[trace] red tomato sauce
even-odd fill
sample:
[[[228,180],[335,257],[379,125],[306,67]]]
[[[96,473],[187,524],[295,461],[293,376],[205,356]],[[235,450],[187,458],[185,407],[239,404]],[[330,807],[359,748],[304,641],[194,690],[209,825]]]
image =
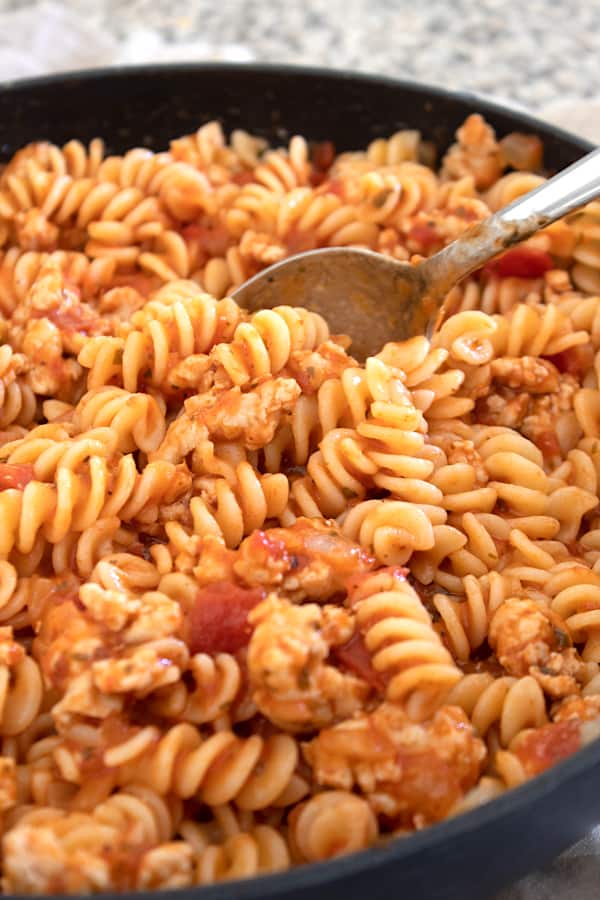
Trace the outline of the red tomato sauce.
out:
[[[490,262],[483,267],[483,272],[501,277],[515,277],[529,279],[541,278],[545,272],[554,268],[554,263],[550,254],[536,248],[524,246],[518,246],[509,250],[497,259]]]
[[[212,227],[198,223],[193,223],[181,228],[182,235],[186,241],[196,242],[212,256],[220,256],[224,255],[231,242],[230,237],[225,227],[219,225]]]
[[[535,435],[535,443],[541,451],[545,460],[550,460],[561,455],[561,448],[557,437],[555,433],[551,431],[546,431]]]
[[[549,724],[533,731],[524,737],[515,753],[523,764],[527,773],[531,775],[539,774],[579,750],[581,746],[580,730],[581,722],[575,718],[561,722]]]
[[[260,588],[247,589],[229,582],[220,582],[200,588],[188,618],[188,644],[192,653],[204,652],[209,653],[225,652],[234,653],[247,645],[253,630],[248,622],[248,613],[263,599],[264,593]]]
[[[32,464],[20,464],[0,463],[0,491],[11,489],[23,490],[29,482],[33,480],[34,476],[34,469]]]
[[[418,245],[422,250],[427,251],[441,242],[440,236],[434,223],[425,222],[425,223],[416,224],[411,227],[407,235],[408,239]]]
[[[45,311],[44,316],[63,332],[75,332],[89,334],[103,330],[103,323],[96,313],[87,305],[67,299],[64,303],[50,310]]]
[[[332,649],[332,655],[341,666],[365,681],[375,690],[381,692],[385,689],[386,681],[382,673],[378,673],[373,667],[371,656],[364,642],[364,637],[357,630],[347,643]]]
[[[312,150],[311,159],[313,170],[310,176],[310,182],[312,186],[317,186],[321,185],[325,178],[327,172],[333,163],[336,155],[335,145],[330,141],[324,141],[315,145]]]
[[[594,351],[591,342],[587,344],[579,345],[567,349],[557,354],[547,357],[557,368],[563,374],[569,374],[574,376],[580,378],[593,366],[594,356]]]

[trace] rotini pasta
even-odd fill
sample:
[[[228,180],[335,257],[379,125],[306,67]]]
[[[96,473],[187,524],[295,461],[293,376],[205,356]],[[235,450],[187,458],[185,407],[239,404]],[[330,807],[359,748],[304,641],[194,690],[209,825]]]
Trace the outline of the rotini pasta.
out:
[[[498,141],[490,126],[474,114],[435,171],[433,147],[416,131],[404,130],[348,154],[292,136],[282,148],[211,122],[156,153],[140,147],[107,157],[103,142],[34,143],[19,152],[0,173],[0,821],[3,891],[30,894],[173,889],[274,872],[355,851],[474,809],[574,752],[600,733],[600,325],[597,203],[512,249],[452,290],[447,320],[434,337],[389,343],[361,365],[351,355],[351,343],[310,310],[283,306],[250,314],[227,296],[236,285],[290,253],[325,246],[363,246],[407,262],[432,253],[543,179],[539,141],[517,134]]]

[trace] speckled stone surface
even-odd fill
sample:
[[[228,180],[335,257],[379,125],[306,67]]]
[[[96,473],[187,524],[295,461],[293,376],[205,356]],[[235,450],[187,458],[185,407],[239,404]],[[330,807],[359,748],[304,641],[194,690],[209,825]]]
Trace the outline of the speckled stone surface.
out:
[[[486,93],[521,106],[600,142],[600,0],[309,0],[269,0],[62,0],[60,7],[45,0],[0,0],[0,79],[82,66],[132,62],[209,59],[299,63],[370,71]],[[600,828],[544,871],[528,877],[494,900],[597,900],[600,896]],[[76,30],[58,50],[45,46],[44,18],[59,11],[54,28],[64,38],[62,16],[75,18],[93,30],[96,40],[88,36],[85,47],[76,46]],[[3,53],[15,62],[2,67]]]
[[[85,14],[89,21],[121,42],[142,31],[153,31],[173,46],[199,40],[216,49],[234,44],[254,59],[356,68],[493,93],[535,109],[559,101],[576,101],[600,93],[598,59],[600,55],[600,3],[596,0],[386,0],[312,0],[266,3],[262,0],[106,0],[63,0],[62,7]],[[0,0],[0,12],[40,7],[40,0]]]

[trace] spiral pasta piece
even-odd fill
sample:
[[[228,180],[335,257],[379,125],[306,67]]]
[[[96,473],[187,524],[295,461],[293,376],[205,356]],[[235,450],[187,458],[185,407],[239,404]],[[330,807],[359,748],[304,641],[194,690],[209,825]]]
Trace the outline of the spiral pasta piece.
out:
[[[173,727],[145,754],[131,763],[131,775],[127,764],[119,771],[118,778],[125,783],[132,778],[145,784],[162,794],[171,792],[182,798],[197,796],[210,805],[224,804],[234,800],[241,809],[256,810],[269,806],[281,795],[290,782],[298,760],[298,745],[289,735],[277,734],[264,740],[256,734],[247,739],[238,738],[232,731],[220,731],[205,739],[191,724],[182,723]]]
[[[478,734],[485,737],[493,726],[498,725],[498,734],[501,746],[507,747],[515,736],[526,727],[539,727],[547,722],[545,699],[539,684],[530,675],[520,679],[508,677],[495,678],[486,674],[470,674],[464,676],[451,690],[446,698],[446,702],[460,706],[469,716]]]
[[[220,844],[208,845],[196,854],[195,865],[195,884],[211,884],[227,880],[286,870],[290,864],[290,854],[285,841],[277,830],[267,825],[257,825],[252,830],[231,835]]]
[[[392,701],[408,700],[408,707],[414,716],[421,717],[430,713],[433,706],[461,676],[449,653],[432,627],[431,619],[415,591],[401,579],[393,579],[391,589],[376,592],[354,602],[357,623],[364,635],[365,645],[372,655],[372,663],[375,670],[384,674],[388,680],[385,695]],[[362,587],[361,596],[368,593],[368,582]]]
[[[11,315],[19,302],[26,297],[43,267],[49,264],[57,265],[66,279],[80,290],[83,298],[87,299],[110,287],[116,270],[115,259],[107,258],[90,260],[84,253],[56,250],[50,253],[12,248],[0,260],[0,308],[5,315]]]
[[[16,735],[26,730],[31,724],[39,713],[43,697],[43,686],[41,674],[37,664],[30,656],[25,655],[18,644],[11,647],[12,637],[12,629],[5,626],[2,629],[2,654],[4,658],[0,667],[0,734],[7,736]]]
[[[596,201],[588,205],[570,220],[576,236],[576,245],[573,252],[574,264],[572,270],[573,281],[577,287],[592,294],[597,294],[600,290],[600,258],[598,254],[598,237],[600,218],[600,206]]]
[[[541,143],[531,135],[497,135],[477,114],[465,121],[439,167],[434,169],[434,149],[417,131],[403,130],[348,154],[295,135],[280,147],[211,121],[156,153],[141,147],[108,157],[102,141],[30,144],[0,171],[0,818],[5,891],[31,894],[174,889],[281,871],[293,863],[313,863],[413,832],[492,800],[597,737],[600,731],[600,316],[597,203],[507,252],[449,292],[444,322],[432,337],[390,342],[359,365],[345,335],[331,335],[322,317],[300,306],[245,312],[228,294],[250,277],[288,255],[320,247],[360,246],[410,264],[436,252],[476,222],[542,181]]]
[[[164,437],[166,426],[164,415],[164,404],[160,405],[153,396],[141,393],[132,394],[122,388],[103,386],[87,392],[81,399],[75,408],[73,418],[75,426],[81,431],[107,427],[117,436],[116,450],[126,453],[138,449],[148,453],[156,450]]]
[[[262,310],[252,315],[248,322],[241,322],[237,327],[230,343],[220,343],[211,350],[211,357],[222,366],[233,383],[242,385],[255,378],[270,374],[278,374],[288,362],[291,353],[297,350],[311,350],[329,337],[329,331],[323,319],[317,314],[300,308],[276,307],[271,310]]]
[[[27,382],[25,374],[26,370],[24,357],[20,354],[16,354],[9,345],[2,345],[0,349],[0,429],[14,423],[21,425],[29,425],[35,417],[37,411],[36,398],[33,390]]]
[[[235,470],[235,485],[231,486],[225,478],[218,478],[208,485],[204,496],[194,496],[190,502],[190,509],[193,525],[193,533],[204,536],[210,534],[223,537],[228,547],[238,546],[244,536],[263,525],[267,519],[278,517],[285,509],[288,499],[288,481],[282,473],[259,476],[248,462],[240,462]]]
[[[403,501],[385,500],[366,500],[354,506],[342,520],[342,533],[373,551],[378,560],[386,565],[405,564],[415,550],[427,550],[433,547],[435,542],[433,526],[427,510]]]
[[[377,821],[371,809],[365,800],[349,792],[341,791],[323,791],[296,807],[293,813],[291,824],[291,836],[293,846],[302,861],[315,862],[362,849],[370,845],[377,836]]]
[[[433,600],[435,608],[440,617],[454,656],[461,661],[467,661],[473,651],[480,647],[487,638],[490,618],[505,598],[505,593],[502,576],[495,572],[490,572],[487,591],[483,590],[481,582],[472,575],[468,575],[463,578],[465,599],[459,601],[444,594],[435,594]]]
[[[80,364],[89,370],[87,383],[90,390],[117,381],[130,393],[135,393],[141,380],[158,389],[167,386],[173,370],[191,355],[206,353],[221,335],[226,338],[234,329],[241,316],[239,309],[226,301],[218,301],[196,290],[195,295],[187,296],[187,283],[179,289],[184,295],[176,302],[163,304],[160,294],[136,319],[137,327],[130,331],[125,338],[97,337],[88,341],[78,357]],[[204,374],[205,367],[200,367],[200,374]]]

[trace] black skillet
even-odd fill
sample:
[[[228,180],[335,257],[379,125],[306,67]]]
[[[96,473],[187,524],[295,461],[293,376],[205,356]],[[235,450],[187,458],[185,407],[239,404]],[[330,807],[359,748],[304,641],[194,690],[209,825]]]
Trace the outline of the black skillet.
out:
[[[453,139],[454,132],[468,114],[479,110],[501,135],[514,130],[538,134],[544,142],[547,169],[557,171],[592,149],[589,144],[550,125],[469,94],[452,93],[425,85],[320,69],[298,69],[286,66],[189,64],[94,71],[19,82],[0,87],[0,160],[6,159],[22,145],[33,140],[48,139],[58,143],[101,135],[112,152],[142,145],[157,149],[166,147],[171,137],[193,131],[208,120],[219,118],[226,129],[243,127],[278,144],[296,132],[315,140],[333,139],[338,149],[362,148],[371,140],[406,127],[417,128],[443,151]],[[600,740],[534,780],[475,811],[384,846],[322,864],[299,867],[284,874],[203,888],[160,893],[162,898],[217,900],[329,900],[410,898],[414,900],[482,900],[533,869],[542,867],[600,820]],[[156,894],[143,894],[147,900],[156,900]]]

